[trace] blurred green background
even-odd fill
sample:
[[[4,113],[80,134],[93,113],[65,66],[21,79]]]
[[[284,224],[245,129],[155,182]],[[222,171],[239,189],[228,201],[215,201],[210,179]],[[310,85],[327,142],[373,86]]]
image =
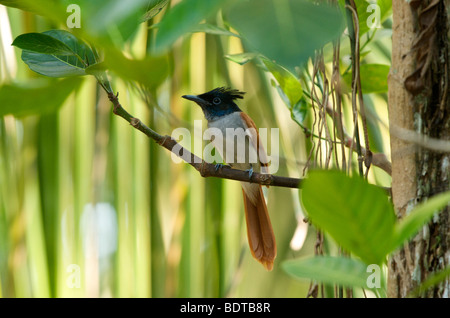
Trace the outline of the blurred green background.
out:
[[[60,80],[46,77],[33,73],[21,59],[21,50],[10,45],[19,34],[67,28],[67,4],[78,3],[81,8],[81,28],[69,30],[112,56],[107,62],[111,83],[124,108],[160,134],[171,134],[174,128],[187,127],[194,136],[194,120],[203,120],[201,109],[180,97],[185,94],[198,94],[222,85],[248,92],[239,106],[253,118],[258,127],[280,128],[280,167],[277,176],[303,177],[309,154],[314,166],[323,166],[324,159],[317,149],[327,147],[326,142],[311,139],[298,124],[280,94],[272,74],[257,62],[244,63],[241,53],[258,50],[258,44],[224,32],[238,32],[229,25],[237,11],[220,10],[227,1],[154,1],[49,1],[24,1],[16,5],[9,1],[0,1],[0,20],[0,161],[0,296],[7,297],[305,297],[310,283],[291,278],[280,267],[282,261],[313,254],[317,231],[304,222],[297,190],[273,187],[267,189],[267,203],[278,245],[278,254],[273,271],[268,272],[252,258],[248,248],[240,183],[234,181],[200,177],[198,172],[185,163],[174,164],[170,153],[112,113],[112,107],[105,93],[92,76],[72,77]],[[377,151],[388,153],[386,94],[384,90],[365,96],[375,118],[371,122],[371,139]],[[366,34],[363,59],[367,63],[390,64],[390,31],[384,23],[382,29]],[[350,49],[347,36],[340,29],[342,74],[348,69]],[[373,168],[369,177],[374,184],[389,185],[390,177],[378,168]],[[313,108],[309,103],[301,122],[315,133],[322,128],[314,126]],[[295,69],[291,54],[280,56],[281,63],[295,74],[307,74]],[[281,5],[271,21],[286,26],[286,11]],[[332,48],[325,46],[324,55],[327,70],[331,70]],[[347,123],[351,126],[351,105],[344,104]],[[238,23],[242,31],[258,37],[254,30]],[[192,144],[181,141],[182,145],[200,155]],[[309,47],[303,60],[318,47]],[[314,27],[303,32],[316,36]],[[309,82],[307,77],[299,75],[303,84]],[[208,25],[192,28],[205,20]],[[302,65],[311,71],[312,63]],[[270,50],[263,54],[279,54]],[[145,65],[156,66],[151,71]]]

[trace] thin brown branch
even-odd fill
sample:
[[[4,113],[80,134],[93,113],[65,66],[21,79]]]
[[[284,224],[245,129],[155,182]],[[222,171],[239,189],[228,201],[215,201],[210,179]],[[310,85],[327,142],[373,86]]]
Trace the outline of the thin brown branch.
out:
[[[346,147],[350,148],[352,145],[352,137],[348,135],[348,134],[342,124],[341,114],[333,110],[331,106],[327,104],[326,110],[328,114],[333,120],[338,128],[338,131],[343,133],[336,134],[338,137]],[[387,157],[384,153],[372,153],[371,155],[372,157],[371,164],[375,166],[380,168],[391,176],[392,170],[391,164]],[[364,157],[366,154],[366,148],[361,146],[361,155]],[[352,148],[354,152],[357,149]]]
[[[351,4],[354,3],[352,0],[345,0],[345,7],[347,10],[347,23],[351,49],[352,73],[352,97],[353,123],[354,128],[353,135],[351,139],[351,144],[349,150],[348,167],[351,167],[351,163],[354,143],[353,142],[355,139],[356,143],[356,148],[359,158],[363,158],[361,148],[359,132],[358,117],[358,113],[356,99],[356,93],[357,89],[356,84],[356,75],[360,73],[355,71],[359,65],[359,59],[357,56],[357,50],[358,46],[357,43],[359,40],[357,38],[359,30],[359,26],[357,24],[355,32],[355,27],[353,15],[354,10]],[[362,161],[358,159],[358,166],[360,175],[363,176],[364,175],[363,170]]]
[[[302,179],[288,177],[284,177],[254,172],[250,175],[248,171],[233,169],[228,166],[222,166],[218,169],[215,164],[208,163],[180,145],[177,141],[167,135],[163,136],[154,131],[139,120],[128,113],[121,105],[118,99],[118,95],[108,92],[108,97],[114,107],[113,112],[127,121],[136,129],[142,132],[147,136],[155,141],[160,145],[173,153],[195,168],[199,172],[202,177],[215,177],[261,184],[261,185],[294,188],[301,188]]]
[[[331,90],[335,92],[335,94],[332,94],[333,101],[332,105],[332,117],[334,124],[334,142],[337,143],[336,139],[338,135],[341,136],[340,140],[344,140],[343,136],[344,136],[342,117],[337,118],[333,115],[336,113],[341,114],[342,112],[341,98],[342,98],[341,90],[340,77],[341,77],[339,69],[340,61],[340,40],[338,38],[333,44],[333,68],[331,84]],[[345,146],[343,142],[340,142],[341,146],[342,168],[343,171],[347,171],[347,168],[345,156]],[[339,169],[338,152],[335,150],[336,162]],[[336,125],[336,121],[339,123]]]
[[[354,26],[354,30],[355,32],[354,37],[355,43],[354,56],[352,56],[352,60],[354,67],[352,74],[355,82],[355,87],[352,88],[357,90],[359,106],[360,106],[360,113],[363,130],[364,140],[366,149],[364,154],[362,154],[366,168],[365,176],[366,178],[372,162],[372,153],[370,149],[368,131],[366,116],[365,111],[365,107],[363,98],[360,74],[360,58],[359,19],[355,2],[352,0],[350,0],[351,6],[347,8],[352,11]]]

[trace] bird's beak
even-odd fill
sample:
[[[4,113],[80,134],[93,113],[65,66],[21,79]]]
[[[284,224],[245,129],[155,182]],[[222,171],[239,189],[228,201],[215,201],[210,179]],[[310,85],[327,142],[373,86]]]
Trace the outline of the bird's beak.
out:
[[[195,102],[199,105],[202,106],[207,104],[207,102],[201,98],[196,95],[184,95],[181,97]]]

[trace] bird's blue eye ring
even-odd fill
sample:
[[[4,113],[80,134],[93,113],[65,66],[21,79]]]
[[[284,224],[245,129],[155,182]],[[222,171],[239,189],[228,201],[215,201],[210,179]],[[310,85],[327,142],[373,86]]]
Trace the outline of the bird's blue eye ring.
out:
[[[216,105],[217,105],[221,103],[221,99],[218,97],[216,97],[213,99],[213,103]]]

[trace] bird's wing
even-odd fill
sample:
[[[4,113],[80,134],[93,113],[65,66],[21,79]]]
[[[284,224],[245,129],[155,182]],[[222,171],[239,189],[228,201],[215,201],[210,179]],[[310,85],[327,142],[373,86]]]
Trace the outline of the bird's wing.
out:
[[[243,121],[246,126],[246,130],[255,149],[257,149],[258,159],[260,163],[261,169],[261,173],[269,173],[268,164],[268,159],[265,151],[261,142],[260,141],[258,130],[254,122],[248,115],[241,111],[240,115]],[[249,128],[253,128],[254,129],[249,129]]]

